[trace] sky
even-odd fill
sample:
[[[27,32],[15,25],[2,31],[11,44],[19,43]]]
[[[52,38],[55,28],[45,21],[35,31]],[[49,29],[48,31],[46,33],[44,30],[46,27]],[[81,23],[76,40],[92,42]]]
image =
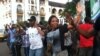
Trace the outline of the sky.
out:
[[[51,1],[61,3],[65,4],[69,1],[70,3],[72,0],[48,0]]]

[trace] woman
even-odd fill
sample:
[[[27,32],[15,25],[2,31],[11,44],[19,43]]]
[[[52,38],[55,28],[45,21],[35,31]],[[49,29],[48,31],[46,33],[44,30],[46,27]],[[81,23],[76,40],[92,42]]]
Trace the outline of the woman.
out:
[[[7,36],[8,32],[10,28],[11,27],[7,24],[6,23],[4,34],[5,36],[3,37],[7,38],[7,45],[10,50],[10,43],[9,36]]]
[[[22,39],[22,34],[21,36],[22,32],[21,26],[17,26],[16,28],[15,39],[16,37],[15,44],[16,52],[16,56],[21,56],[21,51]]]
[[[66,24],[62,26],[59,25],[59,21],[57,17],[53,15],[51,16],[50,17],[48,22],[49,28],[48,26],[48,31],[46,35],[47,47],[47,51],[50,52],[51,56],[57,56],[59,52],[60,52],[65,49],[64,42],[64,33],[68,31],[68,29],[72,28],[72,26],[70,25],[66,25]],[[66,55],[67,55],[67,54],[66,53]]]
[[[9,45],[12,55],[12,56],[16,56],[15,43],[15,35],[16,31],[15,27],[16,29],[15,24],[12,24],[11,28],[8,30],[8,34],[7,35],[9,39]]]
[[[29,41],[29,37],[27,33],[27,29],[29,28],[29,23],[25,23],[26,26],[24,27],[23,28],[22,41],[22,47],[24,48],[24,52],[25,56],[29,56],[29,49],[30,45]]]

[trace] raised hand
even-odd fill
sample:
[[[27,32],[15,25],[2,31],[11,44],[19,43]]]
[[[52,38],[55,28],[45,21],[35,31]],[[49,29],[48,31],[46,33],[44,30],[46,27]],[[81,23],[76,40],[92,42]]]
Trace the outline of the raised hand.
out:
[[[84,9],[82,5],[82,3],[81,5],[79,1],[76,6],[76,8],[77,14],[81,14]]]

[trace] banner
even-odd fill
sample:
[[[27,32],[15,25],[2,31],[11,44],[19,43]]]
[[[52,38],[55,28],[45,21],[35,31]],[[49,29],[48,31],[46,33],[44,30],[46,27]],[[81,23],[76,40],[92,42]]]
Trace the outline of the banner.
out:
[[[92,20],[95,20],[99,15],[100,17],[100,0],[90,0],[91,10],[91,16]]]

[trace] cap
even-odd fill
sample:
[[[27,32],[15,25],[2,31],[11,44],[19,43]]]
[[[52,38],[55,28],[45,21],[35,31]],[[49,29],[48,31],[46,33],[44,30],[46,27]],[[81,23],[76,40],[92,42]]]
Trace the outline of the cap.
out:
[[[36,21],[36,17],[35,16],[31,16],[30,19],[28,19],[29,22]]]

